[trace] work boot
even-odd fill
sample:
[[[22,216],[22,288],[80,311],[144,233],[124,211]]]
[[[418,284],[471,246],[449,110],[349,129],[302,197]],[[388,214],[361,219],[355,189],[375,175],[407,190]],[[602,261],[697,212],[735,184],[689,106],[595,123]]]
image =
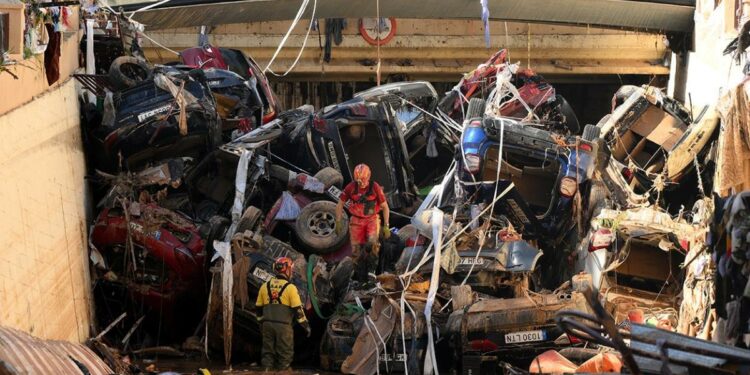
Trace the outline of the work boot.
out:
[[[366,261],[367,267],[367,274],[372,273],[376,273],[377,271],[379,257],[373,254],[368,254],[367,257]]]
[[[362,284],[367,281],[367,267],[366,263],[364,259],[360,259],[354,263],[354,270],[352,279]]]

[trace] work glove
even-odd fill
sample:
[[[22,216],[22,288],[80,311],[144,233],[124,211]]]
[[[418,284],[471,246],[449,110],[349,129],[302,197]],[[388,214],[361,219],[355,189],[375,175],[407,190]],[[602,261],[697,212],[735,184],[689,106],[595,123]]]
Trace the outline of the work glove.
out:
[[[388,239],[390,238],[391,234],[391,233],[387,225],[385,225],[384,227],[383,225],[382,232],[383,238],[387,240]]]
[[[306,321],[302,324],[302,327],[305,331],[307,339],[311,337],[311,328],[308,322]]]
[[[343,224],[343,220],[339,218],[335,220],[335,232],[337,236],[342,234],[344,231]]]

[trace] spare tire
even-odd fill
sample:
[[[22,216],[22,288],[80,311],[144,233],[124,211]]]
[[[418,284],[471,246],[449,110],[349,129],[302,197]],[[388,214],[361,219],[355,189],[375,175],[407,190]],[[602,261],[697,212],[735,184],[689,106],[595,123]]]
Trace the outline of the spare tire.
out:
[[[116,88],[123,89],[132,87],[143,81],[148,80],[152,78],[152,71],[145,60],[130,56],[120,56],[113,61],[109,69],[109,78]]]
[[[592,142],[597,140],[600,136],[601,129],[594,125],[590,125],[590,124],[585,126],[583,131],[582,138],[587,141],[591,141]]]
[[[469,102],[468,108],[466,114],[465,120],[468,120],[476,118],[482,118],[485,111],[486,101],[480,98],[471,98]]]
[[[315,178],[324,184],[326,189],[330,188],[331,186],[335,186],[341,188],[343,184],[343,177],[341,173],[337,170],[333,168],[329,167],[325,167],[319,171],[314,175]]]
[[[329,201],[315,201],[302,208],[294,226],[297,237],[302,245],[315,254],[326,254],[335,251],[345,242],[348,237],[348,217],[343,213],[341,224],[345,227],[337,235],[336,231],[336,222],[335,217],[336,203]]]

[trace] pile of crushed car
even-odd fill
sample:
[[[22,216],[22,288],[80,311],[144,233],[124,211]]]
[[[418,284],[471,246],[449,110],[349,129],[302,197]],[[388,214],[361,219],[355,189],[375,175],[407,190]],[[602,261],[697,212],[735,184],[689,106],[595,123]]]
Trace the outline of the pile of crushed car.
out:
[[[710,283],[701,283],[711,272],[705,249],[715,204],[710,196],[719,127],[715,108],[690,109],[653,87],[624,86],[613,95],[611,112],[597,124],[580,125],[569,104],[541,76],[510,62],[504,49],[468,74],[442,99],[429,82],[395,82],[355,94],[352,99],[317,110],[308,106],[286,110],[279,108],[261,69],[240,51],[206,46],[181,52],[181,62],[153,67],[132,56],[115,59],[108,74],[76,76],[98,99],[99,106],[88,104],[84,111],[84,131],[98,213],[89,233],[98,321],[109,328],[101,338],[127,354],[148,346],[182,343],[181,351],[195,350],[230,363],[231,357],[258,358],[260,335],[253,305],[259,286],[273,275],[273,261],[282,255],[294,260],[294,279],[314,331],[310,340],[297,331],[295,363],[351,374],[460,372],[465,373],[515,373],[520,365],[532,372],[660,372],[713,371],[750,358],[748,352],[694,338],[711,325],[703,310],[686,308],[680,302],[712,293]],[[392,210],[393,236],[383,242],[378,268],[367,281],[353,280],[346,220],[336,229],[335,210],[340,193],[358,163],[368,163]]]

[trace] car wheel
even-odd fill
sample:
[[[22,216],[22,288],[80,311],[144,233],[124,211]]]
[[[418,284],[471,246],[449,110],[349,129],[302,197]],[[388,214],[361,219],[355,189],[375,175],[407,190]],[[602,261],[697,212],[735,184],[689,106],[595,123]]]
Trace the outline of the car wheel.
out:
[[[482,118],[485,111],[486,101],[480,98],[474,98],[470,99],[465,119]]]
[[[329,167],[325,167],[316,173],[314,177],[324,184],[326,189],[330,188],[331,186],[335,186],[341,188],[343,184],[343,177],[341,173],[337,170],[333,168]]]
[[[206,261],[205,268],[207,272],[210,265],[210,260],[213,256],[215,250],[213,244],[214,240],[223,241],[227,230],[231,224],[230,220],[224,217],[216,215],[211,217],[208,222],[209,226],[208,233],[205,238],[204,252],[206,255]]]
[[[601,129],[598,127],[594,125],[586,125],[583,131],[582,137],[584,140],[594,142],[599,139]]]
[[[253,206],[249,206],[245,211],[240,219],[240,220],[236,229],[236,233],[240,233],[244,232],[248,230],[253,231],[262,215],[262,212],[257,207]]]
[[[344,213],[341,224],[345,227],[337,235],[336,231],[336,222],[335,218],[336,204],[330,201],[317,201],[309,204],[302,209],[295,222],[295,229],[297,237],[304,246],[314,253],[319,254],[326,254],[336,250],[342,245],[347,238],[348,230],[348,218]]]
[[[152,77],[152,72],[149,66],[144,60],[130,56],[120,56],[111,63],[109,70],[109,78],[116,87],[123,89],[135,86],[140,82],[148,80]]]

